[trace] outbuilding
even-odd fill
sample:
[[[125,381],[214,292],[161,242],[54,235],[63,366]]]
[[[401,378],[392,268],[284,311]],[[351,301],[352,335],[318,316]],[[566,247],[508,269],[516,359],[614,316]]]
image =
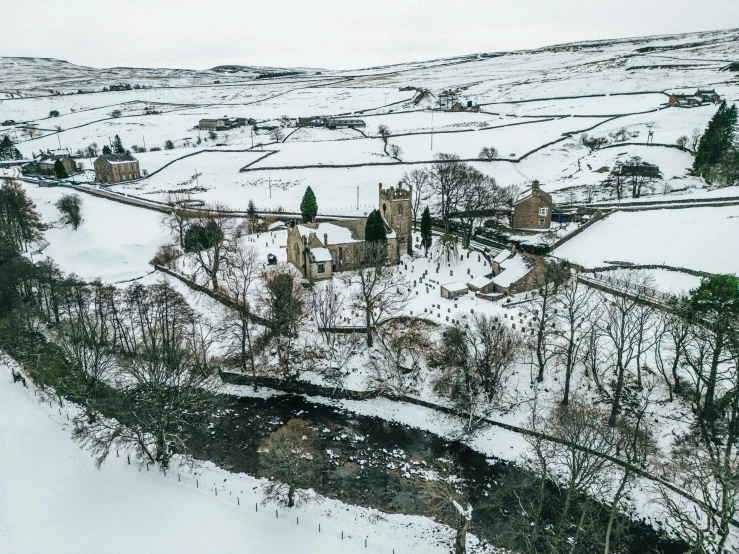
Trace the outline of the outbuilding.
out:
[[[464,295],[468,293],[469,291],[467,284],[458,280],[457,282],[448,283],[448,284],[441,285],[440,290],[441,297],[447,299],[454,299]]]

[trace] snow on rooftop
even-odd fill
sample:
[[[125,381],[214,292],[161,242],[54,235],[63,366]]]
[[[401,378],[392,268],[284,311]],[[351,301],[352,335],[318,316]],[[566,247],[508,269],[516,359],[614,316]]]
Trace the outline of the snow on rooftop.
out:
[[[511,251],[507,249],[503,249],[493,260],[494,262],[499,263],[500,263],[507,259],[512,255]]]
[[[441,285],[445,289],[451,292],[458,292],[468,290],[467,283],[460,281],[457,281]]]
[[[323,243],[324,240],[324,234],[327,234],[328,244],[336,244],[357,242],[361,242],[361,241],[352,237],[351,230],[331,223],[321,223],[314,229],[306,226],[298,225],[298,229],[301,236],[309,237],[310,233],[314,233]]]
[[[500,274],[493,278],[493,282],[498,285],[503,287],[507,287],[517,281],[528,273],[530,268],[523,256],[517,255],[504,261],[500,264],[503,271]]]
[[[482,275],[468,281],[467,285],[478,288],[482,288],[493,282],[493,278]]]
[[[330,252],[327,248],[311,248],[310,251],[313,258],[316,262],[331,262],[332,260]]]

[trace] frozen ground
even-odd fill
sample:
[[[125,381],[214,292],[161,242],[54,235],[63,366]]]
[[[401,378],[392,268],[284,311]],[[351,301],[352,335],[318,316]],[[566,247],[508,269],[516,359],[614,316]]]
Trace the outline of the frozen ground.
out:
[[[736,239],[739,234],[739,206],[655,210],[636,212],[618,212],[595,224],[585,232],[567,242],[553,253],[560,258],[567,259],[589,268],[601,266],[616,261],[638,264],[663,264],[716,273],[739,273],[739,245]]]
[[[125,456],[113,457],[98,470],[89,454],[72,442],[66,413],[74,413],[74,407],[67,406],[59,412],[58,406],[39,405],[33,391],[12,383],[8,366],[0,363],[0,465],[4,469],[0,473],[0,550],[20,554],[52,552],[63,554],[150,552],[172,553],[219,552],[302,552],[308,554],[336,551],[347,552],[447,552],[451,530],[426,518],[400,515],[389,515],[327,499],[298,508],[279,508],[279,518],[275,518],[275,505],[262,506],[255,512],[255,503],[261,501],[260,480],[241,474],[232,474],[205,464],[194,473],[182,468],[174,468],[166,475],[127,464]]]
[[[167,237],[159,223],[159,213],[79,193],[82,200],[82,223],[76,231],[70,226],[62,227],[59,222],[60,214],[54,204],[64,195],[74,191],[63,188],[40,188],[33,185],[25,185],[26,192],[34,202],[45,224],[53,225],[43,233],[48,244],[41,252],[31,255],[36,260],[49,256],[66,273],[74,273],[88,282],[99,278],[104,282],[109,283],[140,277],[152,270],[149,264],[159,246],[165,242]]]

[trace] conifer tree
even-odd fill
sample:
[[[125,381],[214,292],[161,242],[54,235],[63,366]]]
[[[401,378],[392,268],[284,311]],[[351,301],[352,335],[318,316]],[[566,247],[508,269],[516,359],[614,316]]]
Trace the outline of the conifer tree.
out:
[[[110,155],[112,152],[109,146],[108,145],[104,145],[102,149],[102,154],[105,155]]]
[[[309,185],[304,194],[300,207],[301,212],[304,222],[313,222],[318,210],[316,197]]]
[[[113,149],[114,153],[118,154],[122,154],[126,152],[122,144],[122,142],[119,136],[115,135],[113,142]]]
[[[57,159],[54,164],[54,174],[57,179],[64,179],[68,177],[67,171],[61,160]]]
[[[734,143],[734,136],[737,124],[737,113],[736,104],[728,108],[724,100],[718,110],[709,123],[698,145],[693,166],[694,171],[708,180],[712,170],[732,147]]]
[[[258,219],[258,215],[256,206],[251,198],[248,203],[247,212],[247,217],[249,229],[249,233],[254,233]]]
[[[421,244],[425,251],[424,256],[428,256],[428,250],[431,246],[432,242],[432,225],[430,213],[428,207],[426,207],[422,215],[421,222]]]
[[[371,212],[366,222],[365,229],[365,242],[387,242],[385,223],[381,215],[379,210],[376,209]]]

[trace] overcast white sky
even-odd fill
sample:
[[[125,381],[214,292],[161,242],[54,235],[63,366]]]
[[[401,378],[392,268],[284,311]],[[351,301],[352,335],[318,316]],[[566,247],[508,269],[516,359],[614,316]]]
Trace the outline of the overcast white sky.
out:
[[[47,0],[0,0],[0,18],[3,22],[0,55],[52,57],[90,66],[174,67],[202,69],[224,64],[321,67],[335,69],[356,68],[474,53],[527,48],[574,41],[720,29],[739,26],[739,0],[363,0]]]

